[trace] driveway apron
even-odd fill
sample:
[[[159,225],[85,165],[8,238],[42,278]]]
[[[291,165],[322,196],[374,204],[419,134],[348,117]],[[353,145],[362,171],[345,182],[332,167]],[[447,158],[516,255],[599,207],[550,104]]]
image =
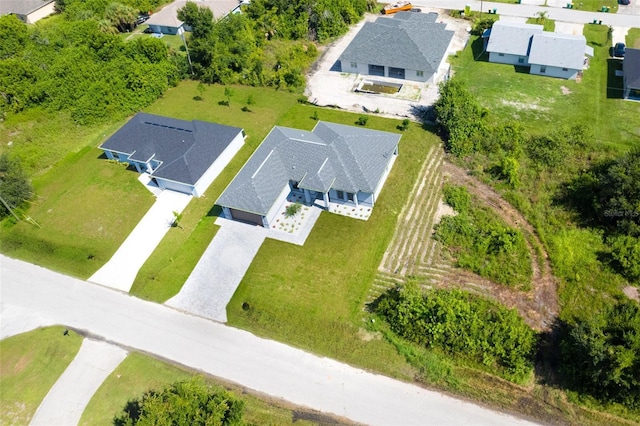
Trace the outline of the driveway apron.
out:
[[[181,213],[190,201],[191,196],[173,191],[165,190],[158,195],[156,201],[112,257],[103,267],[90,277],[89,281],[126,292],[130,290],[139,270],[160,242],[170,228],[174,218],[173,211]]]
[[[233,221],[224,221],[224,225],[218,231],[178,294],[166,302],[167,305],[183,311],[222,322],[227,322],[226,307],[265,238],[267,233],[265,229]]]
[[[88,339],[84,339],[77,355],[51,389],[40,405],[31,421],[31,425],[69,425],[78,424],[84,409],[95,392],[107,377],[124,359],[127,355],[127,351],[116,346]]]

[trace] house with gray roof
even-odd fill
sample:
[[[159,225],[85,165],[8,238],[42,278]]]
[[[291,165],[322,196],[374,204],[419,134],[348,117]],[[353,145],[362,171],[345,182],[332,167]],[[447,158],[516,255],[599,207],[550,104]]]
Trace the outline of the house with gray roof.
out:
[[[539,25],[510,22],[496,21],[490,30],[488,43],[486,47],[489,57],[490,62],[527,66],[532,36],[543,32],[543,26]]]
[[[103,150],[107,158],[132,164],[139,173],[146,173],[159,188],[172,190],[200,197],[242,146],[245,138],[243,129],[224,125],[196,120],[188,121],[144,113],[138,113],[103,143],[99,148]]]
[[[626,48],[625,55],[623,61],[623,97],[626,99],[640,100],[640,49]]]
[[[567,79],[576,79],[588,63],[586,56],[593,56],[593,48],[587,45],[584,35],[573,35],[543,31],[543,25],[496,21],[483,37],[489,37],[486,46],[490,62],[509,64],[528,67],[531,74],[542,75]]]
[[[379,17],[375,22],[366,22],[340,57],[341,68],[344,72],[425,82],[433,82],[438,71],[446,65],[446,57],[454,32],[446,29],[446,24],[436,22],[438,15],[434,13],[397,12],[393,17]]]
[[[302,194],[306,204],[319,203],[330,212],[330,202],[373,207],[398,154],[398,146],[401,135],[392,133],[320,121],[312,131],[275,126],[215,203],[223,208],[224,217],[267,227],[274,226],[277,213],[281,209],[290,193]]]
[[[175,0],[156,13],[152,15],[147,22],[150,30],[155,33],[170,34],[180,34],[184,31],[191,31],[191,28],[182,21],[178,19],[178,10],[183,8],[186,4],[188,0]],[[200,7],[205,7],[210,9],[213,13],[214,19],[219,20],[231,13],[239,13],[241,7],[244,2],[237,0],[199,0],[194,2]]]
[[[543,75],[566,79],[576,79],[577,75],[582,71],[585,65],[585,55],[593,56],[593,49],[586,44],[586,38],[582,35],[574,35],[551,32],[544,32],[542,33],[533,35],[528,61],[530,65],[530,74]]]
[[[0,0],[0,16],[10,14],[14,15],[23,22],[28,24],[32,24],[43,18],[55,13],[55,0]]]

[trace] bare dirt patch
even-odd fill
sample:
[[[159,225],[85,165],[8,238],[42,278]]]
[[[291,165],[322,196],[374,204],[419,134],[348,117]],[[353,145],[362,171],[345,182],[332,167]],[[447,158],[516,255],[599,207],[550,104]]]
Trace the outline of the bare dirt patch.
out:
[[[457,213],[454,209],[445,203],[441,200],[439,200],[438,204],[433,220],[434,225],[439,223],[443,216],[449,215],[450,216],[455,216]]]
[[[568,87],[562,86],[560,88],[563,95],[568,95],[572,93],[572,92]]]
[[[527,103],[521,102],[504,100],[503,98],[502,103],[504,105],[511,106],[515,107],[519,109],[525,109],[541,111],[547,111],[550,109],[549,108],[541,106],[535,103]]]
[[[640,302],[640,290],[636,287],[631,286],[627,286],[623,288],[623,290],[624,294],[629,298],[638,302]]]

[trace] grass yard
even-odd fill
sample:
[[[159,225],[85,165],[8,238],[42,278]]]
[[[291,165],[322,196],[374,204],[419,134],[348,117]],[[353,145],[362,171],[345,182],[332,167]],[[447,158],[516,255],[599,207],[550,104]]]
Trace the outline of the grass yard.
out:
[[[543,25],[543,30],[545,31],[554,32],[555,30],[555,21],[547,18],[542,18],[538,17],[536,18],[531,18],[527,19],[526,23],[531,24]]]
[[[82,337],[69,330],[68,336],[63,335],[64,327],[50,327],[3,339],[0,343],[0,424],[7,425],[28,424],[45,396],[76,355],[82,342]]]
[[[626,38],[626,46],[632,48],[640,49],[640,28],[631,28],[628,32]]]
[[[130,292],[137,296],[162,303],[179,291],[217,231],[218,226],[214,224],[216,218],[213,203],[282,115],[297,103],[298,95],[273,89],[238,86],[230,86],[233,93],[228,106],[220,105],[219,101],[226,101],[224,94],[224,86],[207,85],[203,94],[197,90],[198,82],[186,81],[175,88],[170,89],[163,97],[148,108],[146,112],[184,119],[200,119],[244,128],[247,138],[244,146],[201,198],[193,199],[183,213],[181,224],[182,228],[172,228],[139,272]],[[197,101],[193,99],[197,96],[201,96],[203,100]],[[242,111],[242,107],[247,107],[250,111],[246,112]]]
[[[53,170],[36,178],[33,183],[36,196],[28,213],[39,226],[23,221],[16,223],[11,217],[0,223],[0,250],[3,254],[86,279],[106,263],[153,203],[155,197],[137,181],[138,174],[125,168],[122,164],[107,161],[102,155],[102,151],[96,148],[87,147],[61,161]]]
[[[114,417],[121,413],[128,401],[141,397],[144,392],[150,389],[160,389],[174,382],[187,380],[196,373],[155,359],[139,353],[132,353],[110,374],[93,396],[85,410],[80,421],[79,425],[112,425]],[[204,378],[205,382],[217,389],[225,388],[232,391],[238,397],[245,401],[244,420],[247,424],[264,425],[311,425],[317,423],[303,419],[315,417],[318,422],[336,420],[329,417],[316,414],[297,407],[286,407],[279,401],[270,401],[266,399],[260,399],[239,386],[220,383],[211,378]]]

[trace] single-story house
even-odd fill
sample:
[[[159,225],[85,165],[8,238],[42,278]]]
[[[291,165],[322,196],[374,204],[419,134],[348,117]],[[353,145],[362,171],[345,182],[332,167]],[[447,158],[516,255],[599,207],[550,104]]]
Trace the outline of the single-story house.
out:
[[[0,16],[11,14],[16,15],[23,23],[32,24],[43,18],[55,13],[55,0],[0,0]]]
[[[223,208],[224,217],[267,227],[274,226],[277,215],[291,192],[303,195],[306,204],[318,203],[330,212],[330,202],[343,204],[362,205],[373,207],[396,158],[401,135],[392,133],[320,121],[311,132],[279,126],[275,126],[215,203]]]
[[[486,50],[489,55],[489,61],[491,62],[527,66],[529,52],[531,45],[531,40],[534,34],[540,34],[544,31],[542,25],[497,21],[487,33],[489,35]]]
[[[191,28],[182,21],[178,19],[178,10],[183,8],[187,2],[186,0],[176,0],[168,5],[158,12],[152,15],[146,22],[152,32],[173,35],[182,33],[184,31],[191,31]],[[236,0],[191,0],[200,7],[208,7],[212,12],[215,20],[221,19],[231,13],[239,13],[242,4],[246,4],[246,0],[242,1]]]
[[[640,49],[630,48],[626,48],[625,55],[623,61],[623,97],[626,99],[631,99],[640,100]]]
[[[200,197],[243,145],[245,137],[243,129],[196,120],[188,121],[144,113],[138,113],[100,146],[107,158],[132,164],[139,173],[147,173],[160,189],[168,189]]]
[[[379,17],[375,22],[366,22],[339,58],[342,72],[402,79],[423,82],[433,82],[438,71],[446,66],[446,57],[454,32],[446,29],[446,23],[435,23],[438,15],[434,13],[397,12],[393,17]]]
[[[545,32],[533,35],[528,61],[530,65],[530,74],[543,75],[566,79],[576,79],[578,75],[586,65],[586,56],[593,56],[593,48],[586,45],[586,38],[582,35],[574,35],[551,32]]]
[[[490,62],[518,65],[528,67],[531,74],[542,75],[567,79],[576,79],[578,75],[585,67],[587,63],[586,56],[593,56],[593,48],[587,45],[584,35],[573,35],[543,31],[543,26],[539,25],[497,21],[486,34],[488,41],[486,48]]]

